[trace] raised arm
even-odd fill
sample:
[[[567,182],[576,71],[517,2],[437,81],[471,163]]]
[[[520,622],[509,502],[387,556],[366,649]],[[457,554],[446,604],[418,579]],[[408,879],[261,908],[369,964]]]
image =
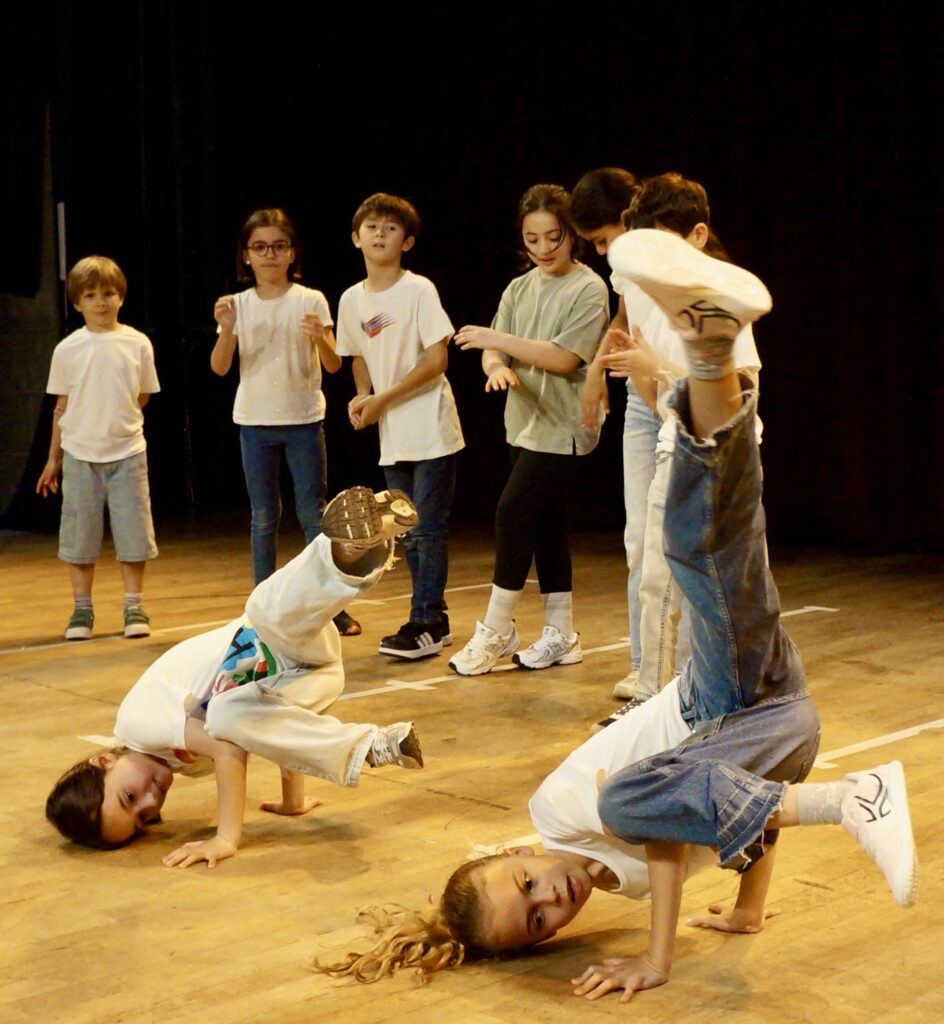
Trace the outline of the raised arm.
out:
[[[218,375],[222,376],[229,372],[237,345],[237,337],[234,332],[236,324],[236,310],[235,299],[231,294],[218,299],[214,307],[214,317],[220,328],[215,345],[211,353],[210,362],[212,371]]]
[[[322,365],[326,371],[333,374],[341,367],[341,360],[336,351],[336,344],[333,331],[330,325],[326,327],[318,313],[312,312],[306,314],[301,318],[300,326],[303,333],[311,342],[313,350],[318,356]]]
[[[358,395],[349,406],[349,414],[355,429],[362,429],[377,422],[390,404],[421,388],[446,371],[448,361],[447,344],[448,338],[444,338],[438,342],[425,349],[415,366],[399,381],[380,393],[371,395],[363,393],[355,371],[355,381],[358,387]]]
[[[49,451],[46,464],[37,482],[36,492],[44,497],[58,492],[58,479],[62,463],[62,453],[60,419],[67,406],[68,397],[60,394],[57,398],[52,417],[52,431]]]
[[[247,752],[229,742],[213,738],[207,732],[203,721],[191,717],[187,719],[185,727],[186,748],[190,753],[209,756],[213,759],[216,777],[218,804],[218,822],[216,835],[212,839],[186,843],[162,859],[165,866],[185,868],[205,860],[211,869],[219,861],[235,855],[241,839],[245,809]]]

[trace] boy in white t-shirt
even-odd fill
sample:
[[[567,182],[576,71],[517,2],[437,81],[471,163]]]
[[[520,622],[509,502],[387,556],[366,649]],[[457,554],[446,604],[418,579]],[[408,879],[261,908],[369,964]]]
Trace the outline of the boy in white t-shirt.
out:
[[[353,217],[353,243],[364,255],[367,277],[341,295],[337,320],[337,353],[354,358],[352,367],[357,393],[349,404],[349,418],[356,431],[378,423],[380,435],[380,461],[389,487],[404,491],[416,505],[420,523],[405,541],[413,588],[410,618],[396,633],[381,639],[380,653],[411,660],[436,654],[452,642],[444,597],[448,568],[447,531],[455,484],[455,453],[465,447],[455,403],[445,372],[448,360],[446,344],[454,331],[431,281],[401,268],[401,255],[412,248],[419,229],[419,217],[412,204],[399,197],[377,192],[362,203]]]
[[[117,321],[127,290],[126,278],[116,263],[107,257],[89,256],[77,262],[66,279],[69,299],[85,319],[85,326],[68,335],[54,349],[46,391],[57,396],[48,459],[35,489],[44,496],[57,492],[60,469],[64,480],[58,555],[69,567],[75,607],[64,634],[67,640],[91,639],[94,619],[92,593],[95,565],[100,554],[106,505],[124,585],[124,637],[134,638],[150,635],[149,619],[141,605],[146,562],[158,555],[150,510],[143,408],[151,394],[160,391],[151,343],[144,334]]]

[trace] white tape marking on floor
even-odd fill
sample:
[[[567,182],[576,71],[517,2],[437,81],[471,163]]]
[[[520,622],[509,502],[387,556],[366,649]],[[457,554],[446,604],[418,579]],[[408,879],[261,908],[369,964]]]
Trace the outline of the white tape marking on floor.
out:
[[[99,643],[126,640],[122,633],[98,636],[86,641],[68,641],[64,640],[46,644],[26,646],[0,650],[0,656],[27,652],[49,650],[59,648],[71,648],[88,647]],[[150,634],[151,638],[182,632],[207,630],[225,625],[233,620],[232,617],[224,620],[201,622],[154,630]],[[134,642],[143,638],[136,638]]]
[[[836,613],[841,609],[821,606],[804,606],[804,607],[780,613],[782,618],[817,612],[821,612]]]
[[[923,731],[931,729],[944,729],[944,719],[937,719],[906,729],[887,734],[859,743],[831,751],[819,753],[814,763],[814,767],[823,769],[836,767],[835,761],[852,754],[882,746],[904,739],[912,737]]]

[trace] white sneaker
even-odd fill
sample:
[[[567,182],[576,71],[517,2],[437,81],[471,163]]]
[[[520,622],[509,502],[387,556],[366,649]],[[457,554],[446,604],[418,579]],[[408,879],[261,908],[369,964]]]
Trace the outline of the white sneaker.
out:
[[[744,325],[758,319],[771,310],[772,302],[768,289],[754,274],[733,264],[710,257],[674,233],[655,229],[636,229],[625,233],[613,241],[607,252],[609,263],[616,274],[635,283],[659,305],[668,316],[674,328],[687,340],[718,338],[734,339]]]
[[[519,645],[519,639],[514,622],[508,635],[504,635],[496,632],[481,622],[477,622],[475,632],[463,649],[455,654],[449,661],[449,666],[458,674],[468,676],[483,674],[490,672],[501,658],[516,651]]]
[[[390,725],[379,727],[366,757],[367,763],[373,767],[380,767],[394,764],[407,769],[422,769],[424,764],[419,739],[412,722],[398,722]]]
[[[894,761],[870,770],[845,776],[855,786],[842,801],[842,827],[849,832],[882,872],[898,905],[905,907],[912,905],[917,882],[917,856],[911,826],[903,769],[899,761]]]
[[[617,699],[624,700],[629,700],[634,699],[639,676],[639,669],[633,669],[622,679],[615,684],[612,692],[612,696]]]
[[[545,669],[557,664],[566,665],[582,662],[582,652],[579,641],[579,634],[575,633],[567,636],[554,626],[545,625],[540,638],[524,650],[514,655],[513,660],[519,667],[531,670]]]

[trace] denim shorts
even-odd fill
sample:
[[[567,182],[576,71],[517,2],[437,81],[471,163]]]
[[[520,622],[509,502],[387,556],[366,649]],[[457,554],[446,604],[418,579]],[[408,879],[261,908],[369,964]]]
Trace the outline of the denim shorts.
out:
[[[116,559],[121,562],[142,562],[155,558],[158,553],[151,516],[146,451],[115,462],[94,463],[76,459],[64,451],[63,455],[62,504],[58,558],[68,563],[82,565],[96,563],[100,554],[104,528],[104,509],[108,507],[110,528],[114,542]]]

